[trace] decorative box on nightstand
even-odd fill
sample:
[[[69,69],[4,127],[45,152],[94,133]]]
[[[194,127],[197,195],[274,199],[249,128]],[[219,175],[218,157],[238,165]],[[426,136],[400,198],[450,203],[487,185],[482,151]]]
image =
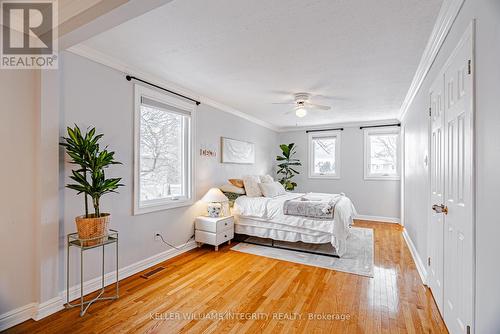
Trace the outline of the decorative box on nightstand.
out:
[[[234,236],[234,224],[232,216],[226,217],[216,217],[198,216],[195,221],[195,240],[198,244],[199,247],[203,244],[209,244],[215,246],[215,251],[218,251],[218,246],[227,241],[230,245],[231,240]]]

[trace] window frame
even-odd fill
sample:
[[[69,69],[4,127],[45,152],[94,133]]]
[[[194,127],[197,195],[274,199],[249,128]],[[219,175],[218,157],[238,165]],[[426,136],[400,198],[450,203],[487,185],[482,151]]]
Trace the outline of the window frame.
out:
[[[311,179],[341,179],[341,130],[331,130],[333,131],[311,132],[308,133],[308,177]],[[336,137],[335,150],[335,174],[319,174],[314,172],[314,160],[313,139],[318,138],[324,138],[326,137]]]
[[[192,205],[194,202],[195,176],[194,178],[195,162],[195,157],[194,152],[195,144],[196,114],[196,105],[159,91],[136,83],[134,86],[134,162],[133,199],[134,203],[133,208],[133,215],[137,215],[166,210]],[[141,98],[143,96],[190,113],[190,119],[188,127],[189,134],[185,135],[186,140],[184,144],[183,155],[185,155],[186,161],[183,160],[184,169],[183,174],[186,184],[186,198],[180,199],[159,200],[155,203],[154,201],[147,205],[141,205],[140,200],[140,178],[139,174],[140,166],[140,136],[141,114]]]
[[[369,128],[364,130],[364,180],[385,180],[389,181],[391,180],[396,181],[400,180],[401,174],[401,132],[399,128]],[[396,175],[385,175],[382,173],[371,173],[369,167],[371,155],[371,147],[369,141],[370,135],[397,135],[396,162]]]

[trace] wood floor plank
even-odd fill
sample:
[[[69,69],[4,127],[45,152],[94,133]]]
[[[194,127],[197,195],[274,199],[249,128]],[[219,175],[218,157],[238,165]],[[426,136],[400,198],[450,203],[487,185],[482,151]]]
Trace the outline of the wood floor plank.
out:
[[[402,228],[398,225],[361,221],[357,221],[355,226],[373,228],[375,245],[374,258],[375,265],[373,278],[339,272],[232,251],[230,246],[223,246],[217,253],[206,247],[195,249],[158,265],[166,268],[149,279],[141,278],[139,273],[121,281],[120,285],[121,297],[116,301],[108,301],[94,304],[84,317],[79,317],[78,309],[64,310],[36,322],[32,319],[10,329],[6,333],[240,333],[448,333],[430,292],[421,282],[409,251],[402,237]]]

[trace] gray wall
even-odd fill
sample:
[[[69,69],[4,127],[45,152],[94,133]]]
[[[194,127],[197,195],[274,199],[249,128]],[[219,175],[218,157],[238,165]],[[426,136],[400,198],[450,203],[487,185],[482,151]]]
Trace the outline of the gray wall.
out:
[[[34,300],[35,286],[33,279],[35,275],[35,247],[34,243],[35,239],[35,211],[36,171],[33,167],[36,162],[36,151],[35,146],[37,130],[36,128],[38,103],[36,99],[38,89],[39,75],[35,71],[17,70],[0,70],[0,99],[1,103],[0,118],[0,151],[3,158],[0,167],[0,296],[0,315],[13,309],[26,305]]]
[[[279,142],[287,144],[293,142],[297,144],[297,157],[302,161],[303,167],[298,171],[302,172],[295,179],[298,184],[296,191],[337,193],[344,192],[353,202],[359,214],[364,215],[394,218],[400,218],[400,181],[382,180],[364,180],[364,138],[363,131],[359,127],[353,128],[346,128],[341,133],[341,174],[340,179],[312,179],[308,178],[308,137],[305,131],[284,132],[279,134]]]
[[[83,128],[91,125],[104,134],[103,142],[116,152],[116,158],[124,164],[110,169],[110,176],[121,176],[126,187],[119,189],[120,193],[107,196],[102,200],[102,207],[112,214],[111,227],[120,231],[120,266],[121,268],[169,249],[165,244],[153,241],[153,232],[160,231],[168,242],[178,245],[185,243],[193,233],[193,218],[203,212],[203,206],[200,202],[190,207],[179,208],[135,216],[132,215],[133,191],[133,85],[125,79],[122,73],[71,53],[64,53],[63,60],[62,91],[62,124],[71,126],[76,123]],[[205,146],[217,150],[218,158],[197,157],[195,173],[196,199],[200,198],[210,187],[225,183],[229,177],[240,177],[246,173],[255,174],[272,173],[277,136],[275,132],[257,125],[241,118],[203,104],[198,107],[195,152],[199,152],[200,147]],[[256,143],[256,165],[229,165],[220,163],[220,136],[224,136]],[[63,203],[64,217],[64,227],[61,234],[75,231],[74,217],[81,214],[83,209],[83,199],[72,190],[64,189]],[[94,253],[87,262],[93,266],[86,272],[86,280],[95,277],[99,274],[99,252]],[[60,187],[67,183],[71,165],[65,163],[61,170],[66,175]],[[75,276],[78,264],[75,260],[71,273]],[[112,257],[110,255],[107,270],[111,270]]]
[[[429,106],[428,95],[431,83],[455,47],[473,18],[476,18],[476,49],[475,53],[476,97],[475,132],[476,146],[476,280],[476,333],[497,333],[500,328],[500,289],[496,288],[500,279],[500,268],[498,264],[500,226],[497,213],[500,183],[499,171],[500,159],[500,120],[499,103],[500,79],[500,0],[466,0],[458,16],[418,94],[411,105],[405,121],[406,139],[405,214],[405,226],[414,242],[422,259],[427,258],[427,247],[426,243],[429,202],[429,178],[428,171],[423,165],[423,158],[428,150],[428,126],[427,111]]]

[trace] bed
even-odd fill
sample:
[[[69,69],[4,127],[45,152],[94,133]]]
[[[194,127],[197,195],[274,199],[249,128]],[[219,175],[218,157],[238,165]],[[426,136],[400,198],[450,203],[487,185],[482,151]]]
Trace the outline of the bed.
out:
[[[235,233],[243,235],[293,243],[300,242],[310,244],[323,244],[330,243],[335,249],[335,256],[340,257],[346,252],[350,227],[356,210],[349,198],[343,195],[318,193],[294,193],[288,192],[283,195],[272,197],[256,197],[240,196],[235,199],[232,211],[235,218]],[[284,205],[287,201],[300,199],[306,197],[327,201],[335,198],[335,204],[333,210],[333,219],[313,218],[304,216],[290,215],[284,213]]]

